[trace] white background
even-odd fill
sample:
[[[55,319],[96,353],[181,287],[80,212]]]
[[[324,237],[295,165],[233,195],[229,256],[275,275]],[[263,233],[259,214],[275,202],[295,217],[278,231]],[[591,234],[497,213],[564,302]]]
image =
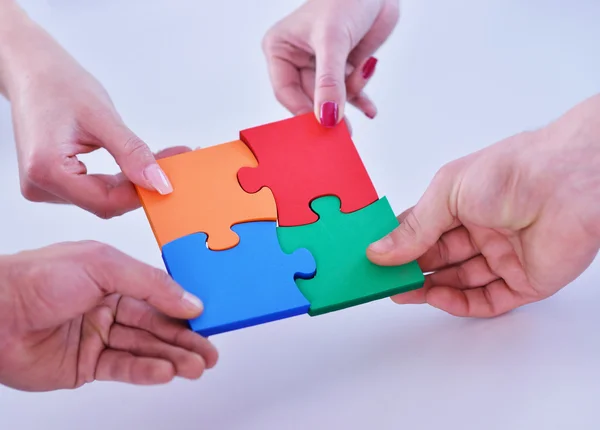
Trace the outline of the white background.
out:
[[[221,354],[220,363],[197,382],[180,381],[152,388],[98,382],[75,391],[31,394],[0,388],[0,429],[175,429],[455,429],[599,429],[600,367],[598,264],[594,264],[581,278],[550,299],[493,320],[458,319],[424,306],[398,306],[386,300],[315,318],[300,317],[214,337]],[[401,25],[378,54],[380,63],[368,91],[380,108],[380,116],[371,122],[350,108],[355,141],[380,194],[387,195],[397,213],[415,202],[441,164],[523,130],[542,126],[579,101],[600,90],[600,3],[594,0],[406,0]],[[301,3],[297,0],[146,1],[34,0],[25,2],[30,13],[104,83],[128,124],[156,150],[172,145],[207,146],[235,139],[239,129],[284,118],[288,114],[274,101],[259,43],[266,29]],[[67,240],[92,239],[104,241],[148,263],[163,267],[157,247],[142,210],[105,222],[78,209],[29,203],[20,196],[8,104],[0,103],[0,179],[2,186],[0,252],[9,253]],[[105,154],[87,158],[93,171],[115,171],[115,166]]]

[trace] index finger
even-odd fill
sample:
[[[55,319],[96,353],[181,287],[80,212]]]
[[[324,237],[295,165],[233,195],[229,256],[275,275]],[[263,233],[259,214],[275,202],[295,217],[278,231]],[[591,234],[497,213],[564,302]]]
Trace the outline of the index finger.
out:
[[[84,260],[86,272],[104,295],[117,294],[130,297],[147,302],[151,306],[168,316],[179,319],[191,319],[199,316],[203,308],[202,302],[195,296],[187,292],[164,271],[144,263],[112,247],[102,244],[96,246],[90,245],[80,251],[80,257]]]
[[[279,57],[271,56],[268,61],[270,78],[276,99],[287,109],[294,115],[300,115],[312,111],[312,101],[304,91],[302,84],[300,70],[293,64]]]
[[[84,172],[79,174],[71,173],[59,168],[50,172],[51,180],[46,183],[45,190],[60,198],[94,214],[103,219],[107,219],[125,214],[140,207],[139,198],[132,182],[122,172],[114,175],[100,174],[88,174]],[[190,147],[178,146],[159,151],[156,155],[158,159],[185,152],[190,151]]]

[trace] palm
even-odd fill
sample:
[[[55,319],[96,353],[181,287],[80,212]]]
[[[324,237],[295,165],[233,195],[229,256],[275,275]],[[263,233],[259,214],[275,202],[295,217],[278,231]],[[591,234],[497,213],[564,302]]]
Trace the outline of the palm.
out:
[[[452,163],[438,175],[436,184],[441,187],[456,183],[447,194],[448,200],[439,202],[449,213],[449,226],[432,247],[417,260],[425,272],[429,272],[423,289],[393,298],[399,303],[427,303],[458,316],[488,317],[501,314],[523,305],[549,297],[573,280],[591,263],[598,250],[596,238],[587,231],[581,215],[586,212],[587,200],[558,181],[559,175],[551,171],[553,163],[549,162],[539,177],[523,165],[519,165],[514,154],[515,146],[522,155],[527,147],[522,136],[515,136],[478,153],[467,156]],[[399,217],[410,225],[419,225],[412,210]]]
[[[115,293],[107,294],[106,289],[115,281],[110,279],[116,272],[121,274],[120,283],[133,284],[141,275],[134,270],[137,262],[98,245],[82,243],[56,245],[15,255],[8,264],[12,273],[18,274],[18,284],[31,287],[17,289],[16,306],[10,306],[8,318],[14,323],[0,357],[0,380],[5,384],[19,389],[37,391],[65,388],[75,388],[95,380],[112,380],[140,384],[152,384],[168,382],[176,376],[192,379],[200,377],[206,367],[212,367],[216,361],[216,350],[208,341],[190,330],[184,321],[172,319],[159,312],[146,301]],[[147,288],[154,276],[169,276],[153,268],[149,279],[139,281],[141,288]],[[124,266],[111,265],[113,272],[107,271],[103,265],[105,259],[117,261]],[[35,271],[28,270],[32,261],[36,261]]]

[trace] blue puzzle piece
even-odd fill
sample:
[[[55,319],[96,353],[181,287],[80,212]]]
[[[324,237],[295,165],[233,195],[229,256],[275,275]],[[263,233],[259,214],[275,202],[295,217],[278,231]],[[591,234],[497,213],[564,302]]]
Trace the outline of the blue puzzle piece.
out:
[[[187,291],[199,297],[204,302],[204,311],[199,317],[190,321],[191,328],[202,335],[207,336],[307,313],[310,305],[295,283],[295,278],[309,279],[315,275],[316,263],[311,253],[305,249],[300,249],[291,254],[286,254],[281,250],[276,233],[276,221],[239,223],[231,228],[241,239],[236,247],[219,251],[209,250],[206,245],[207,235],[202,232],[183,237],[164,245],[162,249],[164,262],[170,275]]]

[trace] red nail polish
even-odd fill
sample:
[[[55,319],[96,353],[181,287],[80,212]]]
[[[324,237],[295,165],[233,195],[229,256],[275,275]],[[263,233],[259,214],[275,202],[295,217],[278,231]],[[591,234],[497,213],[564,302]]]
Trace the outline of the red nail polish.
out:
[[[338,120],[338,107],[337,103],[333,102],[326,102],[321,105],[320,119],[323,126],[329,127],[333,127],[337,124]]]
[[[363,67],[362,71],[362,75],[365,80],[371,78],[374,73],[376,65],[378,61],[375,57],[370,57],[366,62]]]

